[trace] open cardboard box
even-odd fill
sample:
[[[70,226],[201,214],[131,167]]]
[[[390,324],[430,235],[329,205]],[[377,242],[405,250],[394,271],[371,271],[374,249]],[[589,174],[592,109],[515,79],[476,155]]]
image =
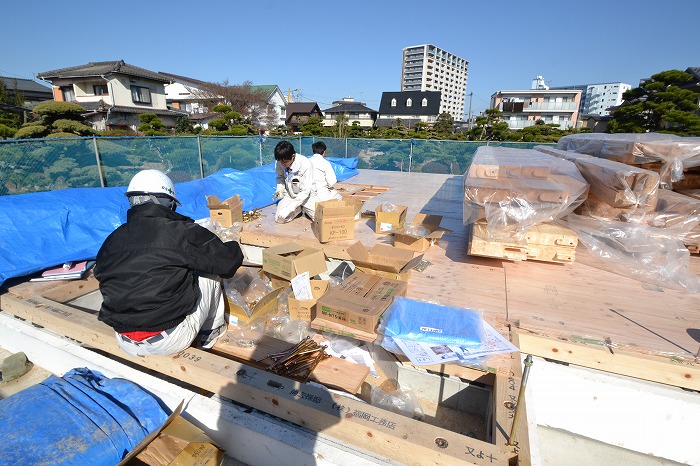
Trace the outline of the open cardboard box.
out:
[[[277,297],[290,283],[280,279],[276,280],[270,280],[273,290],[266,294],[261,298],[257,300],[253,306],[247,310],[242,306],[234,302],[227,296],[226,301],[227,311],[229,315],[229,323],[233,325],[241,325],[246,324],[259,317],[267,314],[277,309]],[[269,277],[258,267],[242,266],[237,272],[234,278],[229,282],[228,280],[224,282],[227,291],[229,286],[233,286],[241,295],[247,301],[252,298],[247,293],[257,293],[256,289],[252,287],[253,281],[258,278],[264,281],[274,276]]]
[[[316,304],[317,318],[327,321],[335,322],[349,328],[374,333],[380,317],[392,302],[395,296],[405,296],[408,287],[405,282],[368,274],[356,271],[343,281],[341,287],[332,288],[319,298]]]
[[[367,248],[359,241],[348,247],[347,252],[355,265],[356,269],[368,274],[379,275],[388,278],[406,281],[410,278],[410,270],[420,262],[423,256],[422,253],[414,258],[414,251],[406,249],[402,249],[380,243],[375,244],[372,248]]]
[[[177,409],[172,413],[160,428],[154,431],[137,444],[117,466],[133,466],[138,465],[161,466],[171,465],[182,466],[217,466],[223,464],[224,456],[224,451],[219,447],[201,430],[179,415],[183,405],[182,401]]]
[[[314,231],[320,242],[336,241],[343,240],[349,240],[354,238],[354,223],[359,217],[363,204],[362,200],[345,198],[341,200],[330,200],[316,203],[313,227]]]
[[[224,228],[229,228],[235,223],[243,221],[242,214],[242,201],[238,194],[221,202],[217,195],[211,195],[206,197],[211,220],[217,223]]]
[[[384,211],[381,204],[375,208],[375,232],[381,234],[386,234],[391,233],[403,227],[405,221],[407,210],[407,206],[401,205],[396,205],[396,210],[392,212]]]
[[[409,249],[418,252],[423,252],[434,244],[436,244],[443,235],[451,233],[452,231],[439,227],[443,216],[419,213],[409,225],[401,229],[394,232],[394,246],[398,248]],[[424,236],[418,236],[411,233],[409,227],[421,227],[426,229],[430,233]]]
[[[288,296],[288,309],[291,320],[301,320],[309,322],[315,317],[317,300],[326,293],[329,288],[329,280],[310,280],[311,290],[313,298],[304,300],[295,298],[293,293]]]
[[[321,273],[326,272],[327,268],[324,251],[319,249],[305,247],[295,243],[290,242],[263,250],[263,270],[271,274],[290,281],[295,276],[304,272],[308,272],[311,278]]]

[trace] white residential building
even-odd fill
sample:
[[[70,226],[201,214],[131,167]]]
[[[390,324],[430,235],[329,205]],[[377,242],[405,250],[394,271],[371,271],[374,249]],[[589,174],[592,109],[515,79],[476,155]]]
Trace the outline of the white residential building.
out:
[[[610,115],[609,109],[620,105],[623,101],[622,95],[633,87],[628,84],[620,82],[611,82],[613,83],[585,84],[552,87],[552,89],[573,89],[582,90],[581,101],[579,112],[580,115],[592,115],[605,116]]]
[[[401,91],[441,91],[441,97],[439,113],[449,113],[457,121],[464,119],[464,112],[468,71],[468,61],[433,45],[427,44],[425,45],[411,46],[403,49],[401,84]]]

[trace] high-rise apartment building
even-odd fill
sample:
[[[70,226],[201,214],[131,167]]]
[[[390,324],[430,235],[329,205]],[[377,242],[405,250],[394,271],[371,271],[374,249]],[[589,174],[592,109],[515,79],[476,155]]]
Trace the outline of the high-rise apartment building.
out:
[[[623,100],[622,95],[633,87],[628,84],[620,82],[613,82],[611,83],[587,84],[554,87],[551,89],[577,89],[582,91],[581,102],[579,112],[582,115],[594,115],[605,116],[610,114],[610,108],[619,106]]]
[[[401,87],[401,91],[441,91],[440,113],[449,113],[457,122],[464,119],[465,98],[468,73],[468,61],[433,45],[420,45],[403,48]]]

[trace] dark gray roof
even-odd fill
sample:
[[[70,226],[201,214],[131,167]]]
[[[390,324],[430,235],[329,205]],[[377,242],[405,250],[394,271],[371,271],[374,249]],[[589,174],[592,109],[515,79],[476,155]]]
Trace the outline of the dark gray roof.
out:
[[[321,111],[316,102],[294,102],[292,103],[288,103],[286,108],[288,117],[296,113],[307,114],[309,114],[316,110],[321,113]]]
[[[115,106],[111,108],[111,112],[134,113],[134,114],[151,113],[158,115],[167,115],[174,116],[189,115],[187,112],[167,109],[154,109],[141,107]],[[110,107],[110,105],[99,102],[84,102],[77,104],[83,107],[91,113],[98,112],[98,108],[101,106],[104,108],[100,112],[106,112]]]
[[[201,87],[210,83],[196,79],[178,75],[173,74],[164,72],[158,72],[166,78],[171,82],[177,82],[185,84],[191,84],[197,87]]]
[[[49,96],[53,97],[52,89],[46,85],[38,83],[30,79],[7,77],[0,76],[0,80],[2,80],[7,90],[14,91],[15,87],[20,93],[35,93],[44,94],[48,93]]]
[[[323,111],[323,113],[337,114],[346,113],[363,113],[376,114],[377,110],[373,110],[360,103],[356,102],[348,102],[346,103],[342,103],[329,108]]]
[[[151,71],[128,64],[121,60],[119,61],[91,62],[87,64],[43,72],[36,75],[40,79],[44,79],[49,80],[57,78],[71,78],[99,76],[113,74],[120,74],[142,78],[145,78],[164,83],[169,83],[171,79],[159,73]]]
[[[405,91],[403,92],[383,92],[379,110],[380,115],[438,115],[440,107],[441,91]],[[409,107],[405,106],[409,97],[413,104]],[[422,102],[423,98],[427,98],[427,106],[423,107]],[[396,106],[392,108],[391,103],[392,99],[396,99]]]

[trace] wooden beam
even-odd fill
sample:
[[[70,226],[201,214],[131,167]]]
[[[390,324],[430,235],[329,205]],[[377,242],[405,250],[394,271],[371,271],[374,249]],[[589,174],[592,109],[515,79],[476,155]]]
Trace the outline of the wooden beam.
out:
[[[636,353],[628,354],[617,349],[613,350],[603,346],[595,346],[555,340],[525,331],[521,329],[518,333],[521,352],[528,353],[545,358],[617,374],[700,391],[700,365],[697,361],[670,356],[665,361],[653,356],[648,356]]]
[[[378,408],[316,386],[297,382],[197,349],[189,349],[172,356],[129,357],[119,350],[112,329],[97,320],[95,316],[63,304],[38,296],[21,299],[6,293],[0,296],[0,307],[5,311],[93,347],[200,388],[245,404],[348,444],[359,450],[369,451],[405,464],[437,465],[452,464],[509,465],[515,458],[513,454],[496,445],[481,441]]]

